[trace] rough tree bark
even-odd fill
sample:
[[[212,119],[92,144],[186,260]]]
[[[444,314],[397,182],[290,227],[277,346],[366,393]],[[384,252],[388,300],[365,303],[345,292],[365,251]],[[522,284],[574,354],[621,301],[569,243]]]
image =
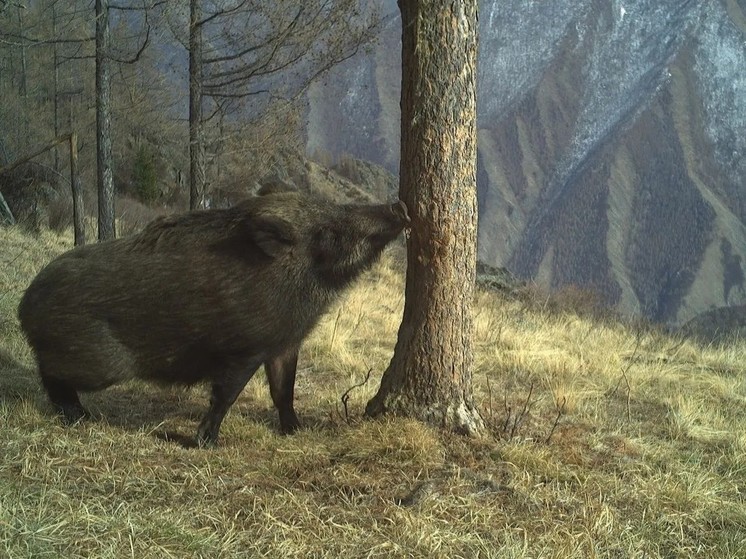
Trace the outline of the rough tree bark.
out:
[[[115,218],[112,158],[111,119],[111,76],[110,69],[111,63],[109,50],[110,46],[109,8],[107,0],[95,0],[96,26],[95,40],[96,74],[96,117],[97,139],[97,180],[98,202],[98,237],[100,241],[115,239]]]
[[[412,227],[408,245],[408,263],[404,314],[393,358],[383,376],[379,392],[367,405],[366,414],[372,417],[386,412],[410,416],[463,433],[476,434],[484,428],[483,422],[474,404],[471,385],[473,362],[472,329],[472,305],[476,263],[476,102],[477,0],[398,0],[402,18],[402,68],[400,196],[411,211]]]
[[[203,116],[202,111],[202,96],[203,92],[202,75],[202,17],[201,0],[190,0],[189,62],[189,132],[190,184],[190,209],[196,209],[204,207],[205,203],[206,183],[206,159]]]

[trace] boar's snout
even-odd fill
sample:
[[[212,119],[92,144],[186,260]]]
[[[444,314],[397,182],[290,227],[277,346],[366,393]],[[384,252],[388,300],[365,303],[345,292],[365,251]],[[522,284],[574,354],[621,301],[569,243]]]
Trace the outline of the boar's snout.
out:
[[[411,223],[411,219],[409,216],[407,207],[405,203],[400,200],[396,200],[398,201],[391,205],[391,209],[395,216],[406,226]]]

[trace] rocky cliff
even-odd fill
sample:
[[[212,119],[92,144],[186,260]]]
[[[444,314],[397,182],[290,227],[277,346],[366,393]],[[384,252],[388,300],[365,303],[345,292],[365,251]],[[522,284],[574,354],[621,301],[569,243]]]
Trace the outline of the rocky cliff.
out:
[[[746,303],[745,270],[746,246],[746,0],[557,0],[550,2],[516,0],[484,0],[480,10],[479,145],[480,259],[553,288],[572,284],[594,289],[621,311],[676,325],[712,308]],[[352,59],[309,92],[308,151],[367,158],[397,172],[399,132],[399,21],[394,2],[385,4],[389,19],[374,50]]]

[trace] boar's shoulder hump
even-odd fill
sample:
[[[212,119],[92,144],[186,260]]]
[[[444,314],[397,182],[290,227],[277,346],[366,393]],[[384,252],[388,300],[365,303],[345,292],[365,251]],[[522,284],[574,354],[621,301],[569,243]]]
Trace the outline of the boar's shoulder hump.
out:
[[[299,206],[296,194],[284,193],[248,199],[231,208],[195,211],[183,214],[160,217],[149,224],[137,235],[132,239],[131,249],[138,252],[185,248],[189,246],[219,246],[234,245],[238,248],[248,243],[257,247],[268,256],[275,257],[298,242],[298,232],[297,223]]]

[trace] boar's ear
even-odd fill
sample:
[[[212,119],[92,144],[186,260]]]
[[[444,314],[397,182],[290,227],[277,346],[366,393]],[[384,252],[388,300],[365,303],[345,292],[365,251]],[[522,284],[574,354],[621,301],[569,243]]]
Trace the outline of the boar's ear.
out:
[[[257,216],[251,220],[249,227],[251,240],[268,256],[272,257],[276,257],[297,243],[297,235],[291,223],[283,219],[273,216]]]

